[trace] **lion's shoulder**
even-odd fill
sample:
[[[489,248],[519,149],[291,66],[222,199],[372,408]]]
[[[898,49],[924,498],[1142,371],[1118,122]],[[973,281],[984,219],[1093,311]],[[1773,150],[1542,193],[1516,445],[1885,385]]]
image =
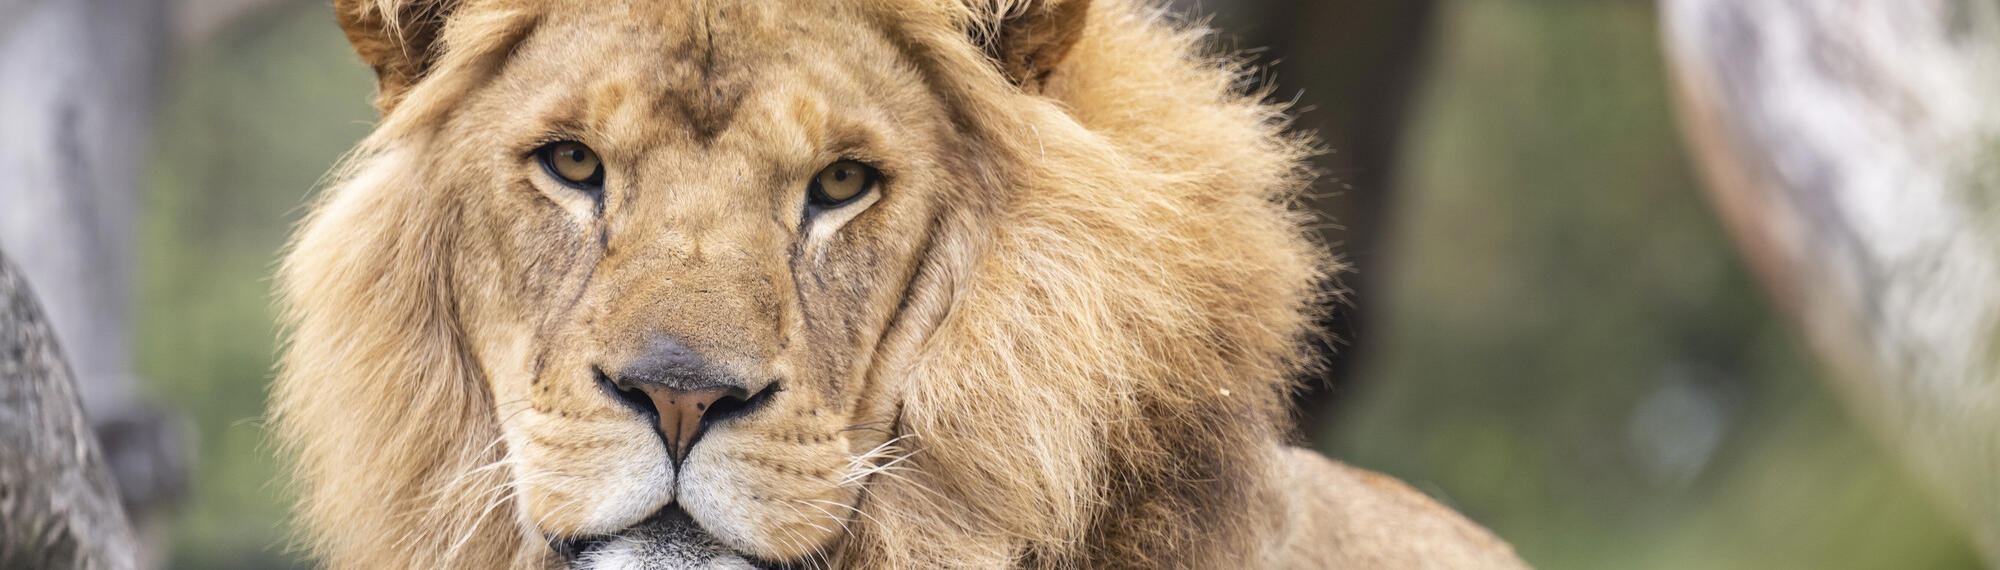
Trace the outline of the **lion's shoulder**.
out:
[[[1286,491],[1291,495],[1289,523],[1279,554],[1280,568],[1358,568],[1387,569],[1410,568],[1508,569],[1527,568],[1510,546],[1482,527],[1393,477],[1343,464],[1306,449],[1286,447],[1281,464],[1289,476]]]

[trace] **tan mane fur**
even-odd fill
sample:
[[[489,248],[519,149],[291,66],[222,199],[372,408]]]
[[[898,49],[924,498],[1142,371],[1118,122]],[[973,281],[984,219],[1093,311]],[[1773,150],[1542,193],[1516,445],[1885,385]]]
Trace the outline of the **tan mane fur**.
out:
[[[1239,62],[1210,53],[1204,31],[1177,23],[1157,9],[1122,1],[1095,1],[1082,37],[1039,91],[1014,88],[973,40],[996,21],[992,6],[880,0],[878,6],[913,52],[975,149],[967,192],[991,197],[991,210],[958,213],[977,239],[959,258],[925,263],[926,294],[909,299],[911,318],[890,329],[875,376],[913,377],[895,428],[910,453],[906,461],[870,481],[838,558],[855,567],[1049,567],[1218,568],[1269,555],[1260,539],[1284,523],[1281,514],[1248,506],[1282,501],[1272,447],[1286,432],[1284,401],[1332,263],[1308,237],[1291,202],[1304,183],[1305,141],[1284,133],[1284,116],[1252,89]],[[494,567],[514,564],[523,541],[536,541],[517,519],[496,408],[468,349],[453,294],[488,277],[454,274],[463,224],[447,193],[402,187],[449,145],[430,136],[458,98],[495,67],[533,19],[497,0],[476,19],[451,19],[430,78],[412,87],[340,171],[289,248],[279,276],[290,340],[272,400],[277,434],[294,458],[308,543],[334,567]],[[427,8],[418,0],[373,0],[380,14]]]

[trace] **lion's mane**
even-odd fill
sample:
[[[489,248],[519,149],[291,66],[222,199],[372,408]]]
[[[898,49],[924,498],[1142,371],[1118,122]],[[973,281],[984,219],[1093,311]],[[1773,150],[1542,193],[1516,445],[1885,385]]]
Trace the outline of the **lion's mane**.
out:
[[[1094,1],[1084,34],[1037,94],[1015,88],[973,38],[991,38],[1005,5],[880,0],[969,143],[982,154],[966,160],[976,187],[1001,207],[961,214],[976,246],[963,264],[926,264],[912,313],[937,315],[928,326],[892,329],[884,353],[897,355],[873,376],[909,378],[896,427],[913,453],[869,482],[837,556],[857,567],[1226,567],[1256,557],[1283,517],[1265,505],[1281,502],[1274,452],[1286,429],[1284,403],[1331,265],[1289,205],[1306,178],[1301,165],[1310,145],[1286,132],[1283,114],[1263,98],[1239,61],[1214,55],[1205,31],[1177,22],[1161,10],[1117,0]],[[533,17],[524,11],[488,10],[448,23],[430,79],[413,86],[338,172],[288,249],[278,277],[289,340],[272,400],[276,434],[293,458],[307,542],[334,567],[491,567],[511,564],[523,541],[536,541],[518,521],[492,399],[466,343],[452,292],[493,279],[453,271],[468,226],[448,194],[407,187],[443,145],[429,137],[457,98],[493,70]],[[381,15],[414,9],[420,0],[373,0]]]

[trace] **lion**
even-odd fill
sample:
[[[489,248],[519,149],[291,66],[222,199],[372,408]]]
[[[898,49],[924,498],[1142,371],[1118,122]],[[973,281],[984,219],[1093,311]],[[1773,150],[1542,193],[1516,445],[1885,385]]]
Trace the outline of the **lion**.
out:
[[[339,25],[377,77],[380,123],[336,170],[296,231],[277,272],[287,341],[272,394],[272,429],[291,461],[303,543],[329,568],[1520,568],[1504,541],[1398,482],[1293,447],[1286,404],[1336,267],[1293,208],[1313,146],[1247,81],[1244,63],[1208,52],[1208,33],[1136,0],[621,0],[335,0]]]

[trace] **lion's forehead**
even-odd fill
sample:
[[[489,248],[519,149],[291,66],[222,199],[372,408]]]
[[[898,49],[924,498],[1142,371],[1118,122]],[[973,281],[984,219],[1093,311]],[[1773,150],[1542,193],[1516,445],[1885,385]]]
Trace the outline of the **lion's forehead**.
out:
[[[833,3],[812,2],[781,6],[772,2],[712,0],[703,2],[545,3],[534,29],[511,53],[509,65],[511,92],[531,91],[537,103],[529,109],[544,121],[646,142],[678,140],[705,147],[733,128],[767,139],[775,134],[824,137],[827,101],[857,102],[907,92],[915,85],[910,59],[875,20]],[[804,133],[770,133],[786,128],[808,130]]]

